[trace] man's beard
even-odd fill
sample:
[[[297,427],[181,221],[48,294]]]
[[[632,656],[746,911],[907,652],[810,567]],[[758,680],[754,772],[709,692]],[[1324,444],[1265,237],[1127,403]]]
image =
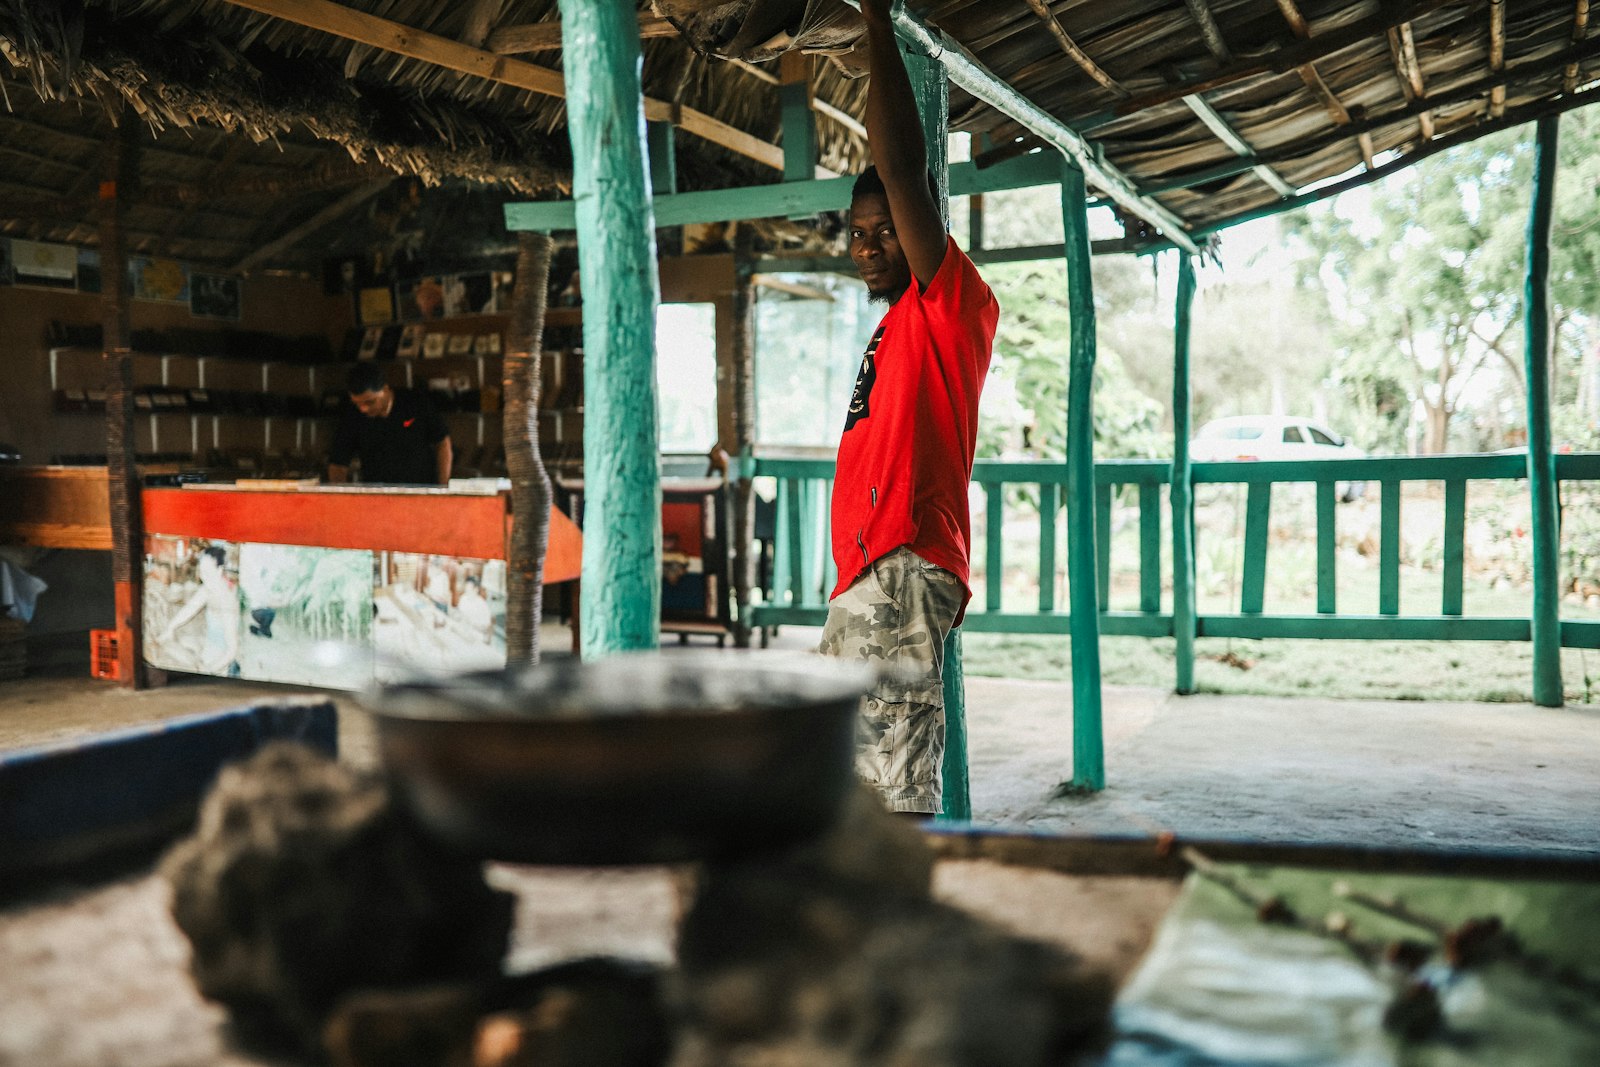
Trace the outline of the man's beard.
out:
[[[890,304],[892,301],[892,294],[887,291],[868,288],[867,292],[869,304]]]

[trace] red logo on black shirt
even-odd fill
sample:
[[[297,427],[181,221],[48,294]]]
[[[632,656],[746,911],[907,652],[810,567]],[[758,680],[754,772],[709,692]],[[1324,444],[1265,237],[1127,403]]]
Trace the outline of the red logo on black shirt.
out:
[[[866,349],[850,401],[844,431],[848,432],[860,420],[870,416],[869,401],[876,377],[876,366],[875,355],[884,333],[884,328],[881,324],[872,336]]]

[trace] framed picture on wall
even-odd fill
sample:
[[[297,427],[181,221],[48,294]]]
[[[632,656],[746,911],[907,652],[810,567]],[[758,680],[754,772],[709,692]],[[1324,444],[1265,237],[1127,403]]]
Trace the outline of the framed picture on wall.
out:
[[[241,317],[241,279],[236,276],[201,273],[191,273],[189,280],[190,313],[197,317],[207,317],[238,321]]]
[[[388,286],[364,288],[360,290],[357,302],[358,322],[364,326],[384,325],[394,320],[394,302],[392,290]]]
[[[442,358],[446,353],[448,335],[440,332],[434,332],[426,335],[423,344],[423,358],[433,359]]]
[[[425,329],[421,324],[413,324],[405,326],[401,334],[396,354],[399,359],[417,358],[421,353]]]
[[[371,360],[377,358],[384,331],[382,327],[369,327],[363,333],[361,343],[357,353],[357,360]]]

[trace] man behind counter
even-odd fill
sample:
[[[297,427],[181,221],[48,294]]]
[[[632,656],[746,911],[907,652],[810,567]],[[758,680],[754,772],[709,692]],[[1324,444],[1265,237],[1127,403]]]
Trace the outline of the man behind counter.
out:
[[[410,390],[394,390],[388,383],[382,366],[363,362],[352,369],[345,384],[354,408],[344,411],[330,447],[328,477],[330,483],[349,482],[351,461],[359,456],[363,483],[448,485],[453,461],[452,445],[445,422],[424,395]]]

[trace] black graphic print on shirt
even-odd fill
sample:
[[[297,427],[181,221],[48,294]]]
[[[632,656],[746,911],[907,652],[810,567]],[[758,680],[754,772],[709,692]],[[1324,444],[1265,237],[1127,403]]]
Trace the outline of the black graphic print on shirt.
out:
[[[850,401],[844,431],[848,432],[859,420],[870,416],[869,401],[876,378],[876,353],[884,333],[884,329],[881,324],[873,335],[866,349]]]

